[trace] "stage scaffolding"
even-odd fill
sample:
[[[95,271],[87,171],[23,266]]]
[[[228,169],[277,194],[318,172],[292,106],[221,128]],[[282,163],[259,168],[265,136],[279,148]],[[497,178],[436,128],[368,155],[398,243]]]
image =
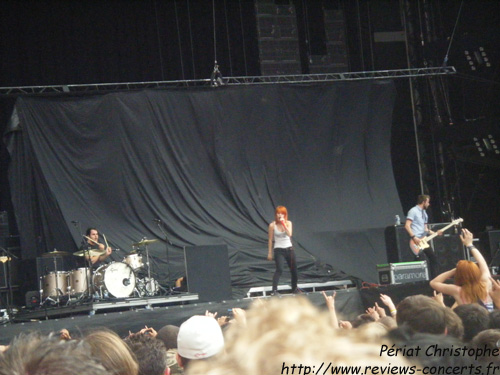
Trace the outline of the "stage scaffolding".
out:
[[[330,82],[385,79],[410,78],[449,75],[456,74],[456,70],[452,65],[443,67],[415,68],[409,69],[354,72],[311,74],[264,76],[220,77],[216,79],[160,81],[113,83],[78,84],[35,86],[0,87],[0,96],[38,95],[59,94],[95,94],[111,92],[163,88],[213,87],[214,88],[225,86],[244,85],[283,84],[326,83]]]

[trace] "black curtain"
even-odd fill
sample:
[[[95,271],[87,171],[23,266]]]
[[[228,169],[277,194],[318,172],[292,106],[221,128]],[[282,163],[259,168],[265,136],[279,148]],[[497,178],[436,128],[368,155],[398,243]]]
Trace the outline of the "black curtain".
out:
[[[326,269],[327,277],[345,277],[342,272],[370,281],[376,280],[376,264],[386,262],[383,228],[392,223],[394,215],[402,212],[394,182],[390,154],[390,129],[395,92],[392,80],[302,85],[273,85],[125,92],[82,98],[18,98],[6,138],[11,158],[9,176],[24,258],[31,258],[54,249],[74,252],[81,241],[81,232],[88,226],[95,226],[104,234],[112,247],[122,249],[112,255],[118,262],[141,238],[160,239],[149,246],[158,277],[166,282],[184,274],[183,246],[226,244],[229,250],[233,286],[254,286],[270,282],[274,264],[267,261],[267,228],[277,205],[286,205],[294,225],[294,243],[298,253],[299,273],[303,279]],[[153,220],[162,219],[166,237]]]

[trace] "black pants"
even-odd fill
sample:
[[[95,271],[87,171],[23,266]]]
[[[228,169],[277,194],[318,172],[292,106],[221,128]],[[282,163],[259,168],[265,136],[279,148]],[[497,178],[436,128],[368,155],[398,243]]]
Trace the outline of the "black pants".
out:
[[[276,270],[273,277],[273,291],[277,291],[278,283],[283,271],[284,265],[285,260],[291,272],[291,283],[292,291],[295,291],[297,288],[297,283],[298,277],[295,254],[293,248],[274,248],[274,257],[276,266]]]
[[[431,280],[440,274],[438,259],[433,250],[431,247],[429,247],[425,249],[420,251],[419,255],[415,259],[418,261],[422,261],[426,260],[427,262],[429,274],[429,279]]]

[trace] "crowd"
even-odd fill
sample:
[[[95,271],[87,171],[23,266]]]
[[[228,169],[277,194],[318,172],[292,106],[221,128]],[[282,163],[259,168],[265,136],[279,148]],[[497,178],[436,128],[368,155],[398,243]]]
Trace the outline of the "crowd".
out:
[[[338,373],[383,374],[415,373],[444,374],[500,374],[500,282],[482,277],[484,270],[480,268],[479,279],[473,271],[469,276],[486,285],[486,296],[479,287],[478,298],[470,296],[467,277],[455,277],[455,288],[442,289],[443,277],[437,276],[431,283],[435,288],[434,296],[412,295],[395,304],[389,295],[381,294],[379,300],[363,314],[351,320],[344,320],[338,315],[335,304],[336,294],[323,292],[326,309],[314,307],[304,295],[256,299],[247,311],[234,307],[231,318],[218,316],[209,312],[189,318],[179,327],[168,325],[156,330],[149,326],[123,339],[110,330],[93,331],[75,339],[67,330],[47,335],[36,333],[24,333],[15,338],[0,356],[0,375],[77,374],[153,375],[172,374],[204,375],[217,374],[327,374]],[[443,294],[449,291],[456,303],[453,308],[445,306]],[[468,244],[472,234],[464,230],[461,240]],[[458,268],[447,276],[460,274]],[[490,309],[487,302],[491,302],[494,308]]]

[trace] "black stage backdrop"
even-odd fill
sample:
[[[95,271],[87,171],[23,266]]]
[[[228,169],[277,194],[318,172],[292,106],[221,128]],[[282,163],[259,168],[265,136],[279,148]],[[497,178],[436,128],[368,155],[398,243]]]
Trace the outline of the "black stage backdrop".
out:
[[[394,181],[390,155],[390,131],[395,89],[392,81],[359,81],[304,85],[273,85],[125,92],[82,98],[44,98],[22,97],[18,99],[6,139],[11,157],[9,176],[24,258],[33,258],[53,249],[74,252],[81,241],[81,232],[93,225],[104,233],[111,246],[123,250],[112,255],[118,261],[142,238],[161,240],[149,246],[157,276],[162,282],[169,282],[184,274],[183,246],[226,244],[228,248],[233,286],[269,285],[275,264],[267,261],[267,228],[277,205],[286,205],[293,224],[301,282],[318,274],[331,278],[344,277],[344,273],[369,281],[376,281],[376,264],[386,262],[383,228],[392,223],[394,215],[402,212]],[[166,236],[155,222],[161,218]]]

